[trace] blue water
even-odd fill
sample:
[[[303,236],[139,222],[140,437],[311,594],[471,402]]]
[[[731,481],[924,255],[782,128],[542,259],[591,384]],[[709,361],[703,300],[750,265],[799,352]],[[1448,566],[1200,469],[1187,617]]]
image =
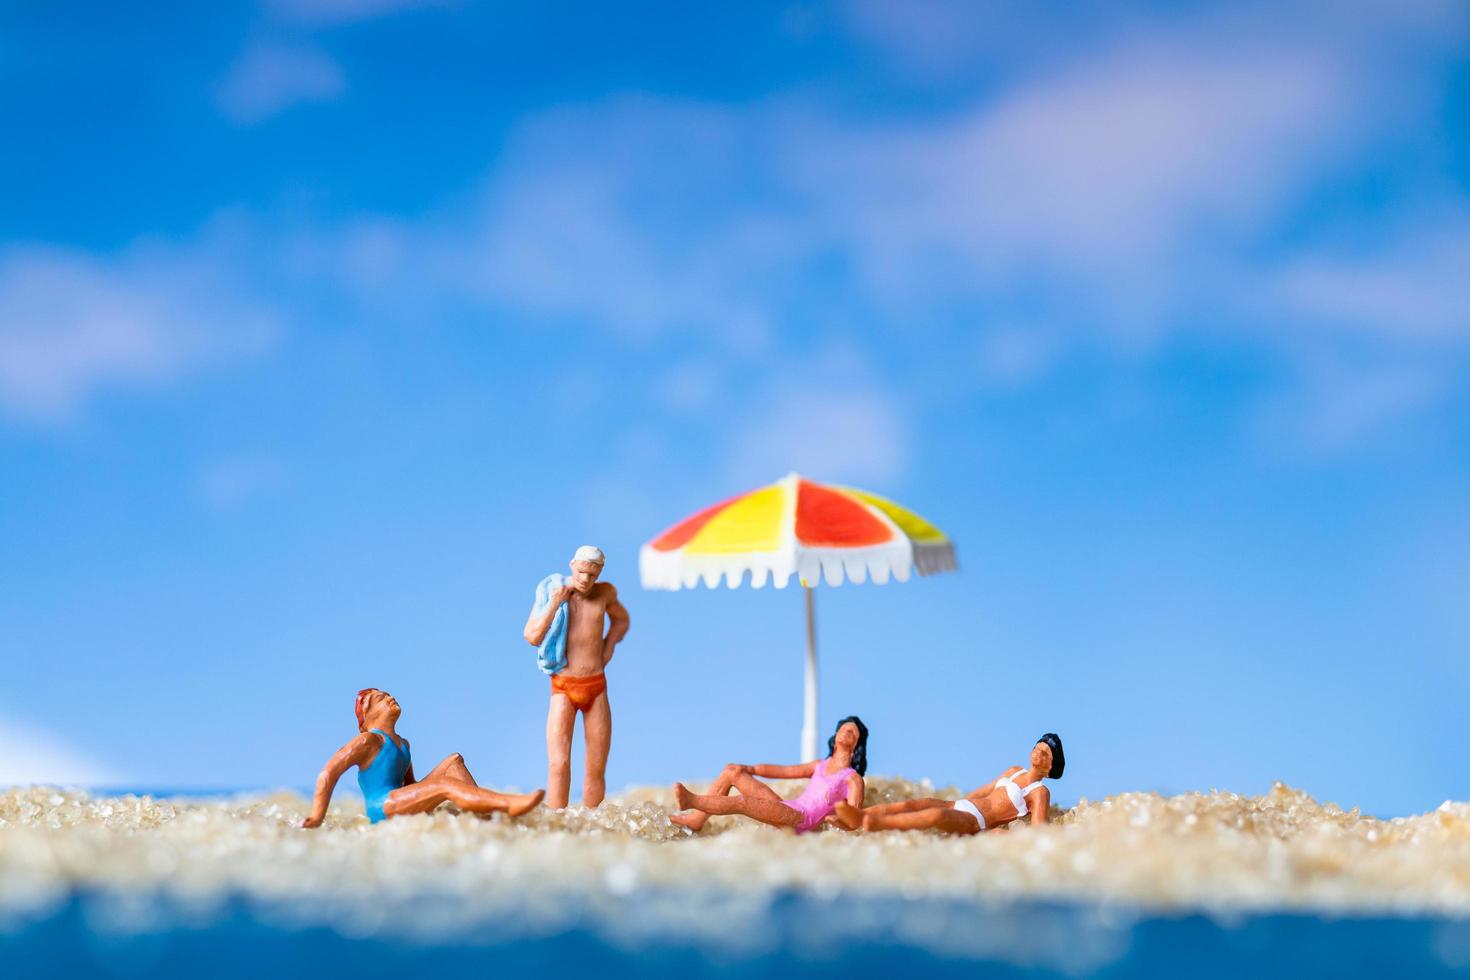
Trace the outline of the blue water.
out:
[[[758,943],[716,943],[666,936],[630,941],[611,937],[572,914],[561,927],[520,936],[513,921],[476,934],[422,941],[388,937],[351,937],[321,926],[289,927],[241,902],[230,903],[204,921],[178,922],[137,932],[101,926],[94,898],[74,897],[44,919],[0,933],[0,977],[206,975],[212,978],[449,976],[558,977],[572,970],[588,980],[657,976],[748,978],[774,976],[812,980],[869,976],[942,978],[1073,977],[1319,977],[1366,978],[1470,976],[1470,922],[1431,918],[1332,918],[1295,914],[1254,915],[1226,924],[1200,915],[1136,918],[1111,910],[1073,905],[1014,905],[984,908],[955,903],[860,899],[822,900],[791,894],[774,900]]]

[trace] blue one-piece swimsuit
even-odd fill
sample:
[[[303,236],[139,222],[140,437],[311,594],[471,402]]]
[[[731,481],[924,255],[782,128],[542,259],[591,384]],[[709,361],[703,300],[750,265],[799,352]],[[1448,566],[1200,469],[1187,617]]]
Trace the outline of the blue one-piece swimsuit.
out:
[[[380,729],[370,730],[383,737],[384,745],[367,767],[359,767],[358,776],[359,786],[365,800],[367,816],[373,824],[386,818],[383,808],[389,794],[404,785],[404,779],[411,763],[410,753],[406,741],[402,746]]]

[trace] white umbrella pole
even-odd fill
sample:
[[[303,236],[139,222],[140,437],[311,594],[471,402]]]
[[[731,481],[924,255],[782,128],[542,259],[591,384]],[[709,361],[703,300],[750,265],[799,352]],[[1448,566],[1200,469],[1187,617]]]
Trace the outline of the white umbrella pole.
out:
[[[818,709],[818,685],[813,590],[804,584],[807,630],[807,651],[805,667],[804,711],[802,731],[801,760],[807,761],[819,758],[817,727]]]

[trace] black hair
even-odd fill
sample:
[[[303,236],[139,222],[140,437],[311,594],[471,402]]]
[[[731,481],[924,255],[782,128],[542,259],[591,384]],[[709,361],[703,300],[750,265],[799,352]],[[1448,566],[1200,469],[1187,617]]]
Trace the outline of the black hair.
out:
[[[1062,777],[1065,766],[1065,757],[1061,740],[1055,733],[1045,733],[1037,740],[1038,744],[1046,744],[1052,753],[1052,765],[1048,774],[1049,778],[1058,779]]]
[[[835,750],[836,733],[847,723],[852,723],[857,727],[859,734],[858,740],[852,751],[851,766],[861,777],[865,775],[867,766],[866,751],[868,736],[868,729],[858,716],[849,716],[839,721],[832,736],[828,739],[828,758]]]

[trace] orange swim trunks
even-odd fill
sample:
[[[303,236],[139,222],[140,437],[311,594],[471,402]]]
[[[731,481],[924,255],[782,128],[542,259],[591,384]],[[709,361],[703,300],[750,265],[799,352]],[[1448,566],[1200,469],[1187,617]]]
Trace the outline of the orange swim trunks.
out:
[[[598,697],[606,691],[606,682],[604,674],[585,676],[569,675],[563,672],[551,676],[551,692],[565,694],[576,709],[584,712],[591,707]]]

